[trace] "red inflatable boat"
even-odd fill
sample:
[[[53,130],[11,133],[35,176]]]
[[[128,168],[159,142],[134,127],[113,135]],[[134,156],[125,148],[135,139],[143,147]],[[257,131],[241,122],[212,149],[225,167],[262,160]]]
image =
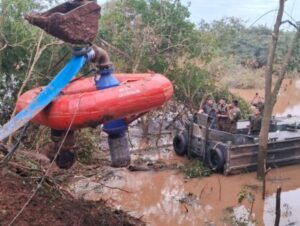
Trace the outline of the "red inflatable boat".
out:
[[[116,119],[124,118],[127,124],[149,111],[161,106],[171,98],[173,93],[173,87],[171,82],[165,77],[159,74],[115,74],[116,78],[121,82],[120,86],[113,87],[108,89],[100,90],[96,90],[94,77],[83,78],[72,81],[62,92],[57,98],[35,117],[33,118],[33,122],[47,126],[53,129],[62,130],[66,130],[72,122],[72,129],[87,127],[91,127]],[[39,94],[43,88],[39,87],[25,92],[18,100],[16,105],[17,111],[21,111],[25,107]]]

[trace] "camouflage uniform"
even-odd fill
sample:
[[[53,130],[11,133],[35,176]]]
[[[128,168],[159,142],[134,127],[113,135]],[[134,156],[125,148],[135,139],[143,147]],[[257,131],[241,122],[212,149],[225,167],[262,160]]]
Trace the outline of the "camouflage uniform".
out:
[[[226,105],[218,104],[217,108],[218,110],[218,114],[222,116],[218,116],[218,129],[222,131],[227,131],[227,127],[226,127],[228,119],[228,114],[227,110]]]
[[[261,127],[262,120],[262,116],[260,115],[253,115],[255,116],[251,116],[249,119],[250,123],[250,134],[253,135],[258,135],[260,131]]]
[[[208,114],[209,116],[214,118],[215,116],[216,118],[217,108],[214,103],[213,106],[211,106],[206,103],[203,108],[204,113]]]
[[[206,103],[203,107],[203,112],[207,114],[209,117],[210,128],[214,128],[214,130],[217,126],[216,123],[217,111],[217,107],[214,103],[213,106],[210,106],[210,105]]]
[[[228,132],[232,133],[236,133],[237,129],[237,122],[241,117],[241,112],[239,108],[237,107],[233,107],[233,108],[229,110],[228,124],[229,128],[228,127]]]

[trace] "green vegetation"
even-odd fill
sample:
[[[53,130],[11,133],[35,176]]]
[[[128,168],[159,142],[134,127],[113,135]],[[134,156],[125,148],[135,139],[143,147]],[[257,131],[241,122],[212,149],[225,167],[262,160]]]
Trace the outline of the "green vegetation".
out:
[[[196,160],[194,161],[190,161],[192,162],[188,165],[182,167],[182,170],[188,178],[206,177],[211,175],[211,173],[212,173],[210,169],[204,166],[202,161]]]
[[[203,21],[198,25],[189,21],[189,8],[182,4],[180,0],[110,0],[103,6],[99,32],[96,43],[108,50],[117,71],[128,72],[142,72],[153,71],[167,75],[173,82],[175,89],[175,98],[184,103],[190,108],[197,108],[204,94],[211,94],[217,97],[226,96],[229,100],[234,98],[227,90],[231,87],[251,88],[263,86],[263,68],[266,62],[266,57],[271,30],[263,26],[251,27],[246,27],[241,20],[234,18],[227,18],[209,23]],[[32,11],[42,11],[51,6],[63,1],[11,0],[2,0],[0,6],[0,125],[8,120],[13,110],[15,101],[20,90],[25,91],[35,86],[47,84],[57,71],[62,67],[64,61],[59,65],[55,64],[67,53],[71,53],[69,44],[63,44],[26,22],[23,16]],[[287,42],[294,32],[287,31],[280,37],[278,50],[277,61],[281,60],[287,48]],[[298,50],[290,67],[290,72],[298,71],[300,54]],[[243,101],[242,106],[244,112],[247,112],[247,105]]]

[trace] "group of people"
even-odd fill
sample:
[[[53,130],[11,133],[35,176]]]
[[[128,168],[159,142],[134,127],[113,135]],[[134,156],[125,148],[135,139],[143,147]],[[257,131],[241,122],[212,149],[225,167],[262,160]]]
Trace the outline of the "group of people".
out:
[[[203,106],[200,106],[199,114],[200,113],[205,113],[210,117],[211,121],[211,126],[212,128],[216,128],[222,131],[224,131],[232,133],[236,133],[237,127],[237,122],[241,117],[241,113],[238,100],[234,100],[229,104],[228,104],[226,99],[221,97],[217,104],[213,97],[209,96]]]
[[[233,133],[237,133],[237,123],[240,118],[241,120],[241,113],[238,100],[234,100],[230,103],[227,103],[227,101],[224,97],[219,99],[218,103],[216,103],[213,97],[209,96],[199,110],[198,113],[204,113],[208,115],[210,119],[211,124],[211,128],[214,128],[223,131]],[[263,115],[262,115],[264,107],[264,100],[257,93],[251,103],[252,114],[249,117],[249,121],[250,123],[248,133],[250,135],[258,135],[260,131],[261,127],[262,119]]]

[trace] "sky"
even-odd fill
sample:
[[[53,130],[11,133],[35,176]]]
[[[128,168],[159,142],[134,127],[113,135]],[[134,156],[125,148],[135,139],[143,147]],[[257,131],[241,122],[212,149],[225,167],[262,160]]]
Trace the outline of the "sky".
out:
[[[224,17],[236,17],[240,18],[244,21],[246,25],[250,26],[260,17],[267,12],[278,8],[279,0],[182,0],[182,3],[186,5],[190,4],[189,10],[191,14],[190,20],[197,24],[203,19],[208,22],[221,19]],[[284,15],[284,19],[290,19],[289,15],[293,17],[296,21],[300,21],[300,0],[287,0],[285,7],[285,12],[288,13]],[[274,11],[265,16],[258,20],[254,25],[265,25],[272,28],[276,18],[276,12]],[[100,5],[108,0],[97,0]],[[289,29],[289,25],[285,25],[285,29]]]

